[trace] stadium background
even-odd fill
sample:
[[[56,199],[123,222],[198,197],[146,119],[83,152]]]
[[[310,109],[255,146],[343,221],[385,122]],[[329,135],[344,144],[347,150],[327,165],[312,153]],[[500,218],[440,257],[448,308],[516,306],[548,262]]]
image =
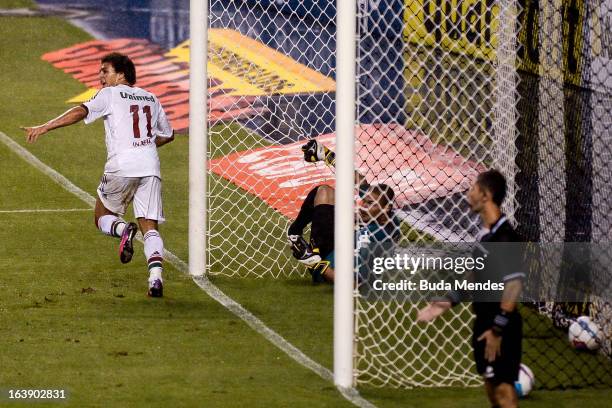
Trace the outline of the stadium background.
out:
[[[294,10],[293,18],[282,14],[263,15],[257,21],[243,22],[244,26],[237,25],[236,29],[244,33],[260,28],[257,38],[268,38],[266,45],[289,54],[299,62],[333,78],[333,58],[325,51],[329,48],[333,49],[333,31],[326,29],[314,30],[312,24],[326,26],[326,18],[334,13],[327,2],[316,2],[309,8],[320,16],[317,22],[299,19],[300,11]],[[103,34],[109,38],[134,37],[135,33],[169,49],[186,39],[188,14],[185,10],[186,2],[152,2],[150,7],[171,8],[171,12],[158,15],[146,10],[147,2],[114,2],[110,8],[96,12],[96,17],[85,23],[99,34],[102,27],[107,27],[113,22],[111,31]],[[575,167],[568,166],[565,173],[566,182],[569,187],[566,207],[558,212],[567,212],[565,229],[568,241],[590,241],[593,237],[593,189],[591,184],[593,167],[589,160],[592,155],[592,136],[589,121],[568,117],[565,121],[565,139],[574,150],[568,150],[568,154],[578,151],[584,152],[582,161],[567,160]],[[378,77],[364,78],[363,86],[369,88],[378,83],[382,89],[391,90],[385,94],[390,99],[382,103],[377,99],[361,102],[372,107],[360,116],[361,123],[370,123],[368,115],[385,116],[391,121],[405,121],[404,103],[402,93],[392,91],[399,88],[389,85],[403,82],[401,46],[390,44],[390,57],[374,61],[378,65],[383,64],[385,75]],[[537,219],[538,179],[534,166],[539,158],[537,149],[522,149],[518,162],[521,170],[516,180],[524,197],[516,198],[521,204],[517,219],[524,233],[532,239],[537,240],[540,233]],[[580,109],[568,109],[568,114],[576,114],[580,118],[592,117],[593,106],[602,106],[591,102],[594,97],[608,104],[610,99],[593,91],[576,70],[568,77],[564,92],[567,104]],[[302,37],[290,39],[294,44],[304,40],[304,45],[321,42],[325,47],[317,47],[318,51],[311,55],[301,52],[296,53],[294,47],[283,50],[284,39],[282,32],[269,33],[266,29],[268,19],[283,19],[278,24],[304,25],[304,33],[320,32],[320,37]],[[300,115],[306,119],[299,129],[294,129],[287,134],[301,135],[305,126],[308,134],[325,134],[333,131],[332,120],[322,120],[330,110],[305,109]],[[521,132],[526,141],[537,137],[538,129],[531,128],[535,114],[533,102],[519,105],[520,126],[527,130]],[[533,94],[538,87],[534,85],[540,78],[526,67],[520,71],[522,100],[531,101],[538,96]],[[323,94],[313,97],[323,99],[297,104],[301,106],[321,106],[321,102],[333,107],[333,95]],[[397,2],[377,2],[385,12],[401,15],[401,4]],[[610,231],[601,220],[597,225],[596,231]],[[274,138],[274,129],[265,135],[275,142],[282,138]],[[97,13],[109,13],[109,19],[99,19]],[[88,2],[71,2],[71,6],[86,6]],[[234,7],[249,7],[236,2]],[[125,19],[116,18],[119,10]],[[255,128],[261,129],[262,124],[254,124]],[[232,23],[224,20],[223,27]],[[40,4],[57,3],[44,1]],[[385,66],[388,61],[396,62]],[[533,14],[525,13],[525,18]],[[245,120],[247,127],[251,121]],[[401,30],[401,25],[394,28]]]

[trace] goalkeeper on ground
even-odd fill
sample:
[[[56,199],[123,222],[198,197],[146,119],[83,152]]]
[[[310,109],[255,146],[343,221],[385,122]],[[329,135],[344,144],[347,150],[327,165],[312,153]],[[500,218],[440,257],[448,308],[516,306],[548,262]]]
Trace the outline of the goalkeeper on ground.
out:
[[[295,258],[307,267],[314,284],[334,280],[334,189],[327,185],[319,185],[311,190],[304,201],[296,219],[290,226],[287,233],[289,242]],[[374,258],[389,250],[399,238],[399,222],[393,212],[394,191],[387,184],[368,185],[364,176],[356,171],[356,180],[359,185],[359,195],[361,199],[359,210],[361,226],[356,237],[356,247],[358,251],[358,281],[366,280]],[[310,162],[324,161],[328,166],[335,166],[335,153],[313,139],[302,147],[305,161]],[[303,230],[311,223],[310,243],[302,237]]]

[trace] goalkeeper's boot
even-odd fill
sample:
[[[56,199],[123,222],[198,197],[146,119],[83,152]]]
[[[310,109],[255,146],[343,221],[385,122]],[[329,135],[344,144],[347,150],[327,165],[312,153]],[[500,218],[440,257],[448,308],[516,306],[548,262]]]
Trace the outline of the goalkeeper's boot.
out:
[[[156,279],[152,281],[149,281],[149,285],[148,296],[150,297],[154,297],[159,298],[163,297],[163,283],[161,279]]]
[[[120,261],[125,264],[130,262],[132,258],[134,252],[133,245],[133,240],[138,230],[137,224],[130,222],[124,229],[121,238],[119,251],[120,257]]]
[[[318,248],[312,248],[310,244],[300,235],[288,235],[288,240],[292,250],[293,256],[301,263],[309,267],[314,265],[321,260]]]

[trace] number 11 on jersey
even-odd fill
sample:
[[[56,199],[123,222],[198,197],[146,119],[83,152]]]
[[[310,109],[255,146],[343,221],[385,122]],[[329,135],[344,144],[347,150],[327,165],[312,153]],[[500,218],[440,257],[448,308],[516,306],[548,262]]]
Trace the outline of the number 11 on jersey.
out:
[[[139,105],[130,105],[130,112],[132,113],[133,121],[133,130],[134,138],[140,138],[139,119]],[[146,114],[145,115],[147,122],[146,129],[147,127],[147,137],[152,137],[151,128],[152,130],[151,123],[151,108],[148,104],[142,107],[142,111]]]

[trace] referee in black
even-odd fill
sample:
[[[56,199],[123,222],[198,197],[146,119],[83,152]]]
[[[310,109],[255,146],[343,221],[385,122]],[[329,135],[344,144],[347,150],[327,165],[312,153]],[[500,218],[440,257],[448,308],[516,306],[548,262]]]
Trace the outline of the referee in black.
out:
[[[509,408],[518,406],[518,397],[516,393],[514,383],[518,378],[521,356],[522,328],[522,320],[516,306],[522,289],[522,282],[525,276],[522,266],[522,255],[517,244],[497,244],[523,241],[502,213],[500,207],[506,195],[506,180],[498,170],[489,170],[478,175],[477,179],[470,189],[467,196],[471,209],[478,214],[489,232],[481,238],[480,248],[474,256],[485,256],[485,268],[480,271],[475,269],[470,279],[477,283],[489,281],[505,284],[503,291],[474,292],[470,293],[449,292],[443,300],[435,301],[419,311],[417,321],[430,321],[461,301],[471,297],[475,320],[473,330],[472,343],[477,370],[483,377],[487,394],[492,407]]]

